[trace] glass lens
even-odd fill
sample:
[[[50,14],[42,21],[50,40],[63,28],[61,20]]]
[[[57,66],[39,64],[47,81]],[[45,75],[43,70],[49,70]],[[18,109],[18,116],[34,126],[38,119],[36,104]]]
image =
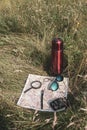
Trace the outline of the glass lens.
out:
[[[61,81],[63,81],[63,76],[59,75],[57,77],[56,75],[56,80],[60,82]]]
[[[50,85],[50,89],[53,91],[56,91],[59,87],[58,83],[55,81]]]

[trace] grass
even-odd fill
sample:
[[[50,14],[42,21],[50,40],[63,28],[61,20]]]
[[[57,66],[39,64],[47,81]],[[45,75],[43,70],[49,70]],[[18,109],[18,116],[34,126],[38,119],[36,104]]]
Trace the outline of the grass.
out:
[[[87,78],[84,77],[87,75],[87,38],[86,40],[87,34],[87,16],[86,18],[87,10],[87,2],[84,0],[76,0],[78,1],[70,0],[72,1],[58,0],[51,1],[46,0],[42,1],[43,0],[34,0],[30,1],[26,0],[14,0],[16,1],[8,0],[1,0],[0,3],[0,107],[0,130],[46,130],[52,130],[53,114],[47,113],[40,113],[39,111],[34,121],[33,119],[35,115],[34,111],[26,110],[22,108],[19,108],[16,104],[23,88],[26,80],[29,73],[44,75],[50,75],[50,63],[51,41],[53,37],[61,37],[64,42],[64,56],[67,56],[68,64],[65,68],[63,74],[68,76],[70,80],[69,85],[70,91],[68,97],[70,103],[70,107],[64,112],[57,113],[58,120],[56,126],[55,130],[83,130],[87,124]],[[47,119],[52,118],[47,123]]]

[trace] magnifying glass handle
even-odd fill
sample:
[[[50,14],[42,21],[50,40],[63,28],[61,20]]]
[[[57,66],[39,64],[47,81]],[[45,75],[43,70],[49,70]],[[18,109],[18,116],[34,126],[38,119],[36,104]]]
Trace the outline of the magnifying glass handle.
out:
[[[43,109],[43,100],[44,90],[41,90],[41,109]]]
[[[31,88],[29,88],[25,90],[24,93],[28,92]]]

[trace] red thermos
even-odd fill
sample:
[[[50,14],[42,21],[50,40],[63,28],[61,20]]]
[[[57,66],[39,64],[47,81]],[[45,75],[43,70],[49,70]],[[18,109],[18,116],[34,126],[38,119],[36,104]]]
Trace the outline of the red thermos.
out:
[[[58,38],[54,38],[52,41],[52,72],[56,75],[60,75],[62,73],[63,69],[63,43],[62,39]]]

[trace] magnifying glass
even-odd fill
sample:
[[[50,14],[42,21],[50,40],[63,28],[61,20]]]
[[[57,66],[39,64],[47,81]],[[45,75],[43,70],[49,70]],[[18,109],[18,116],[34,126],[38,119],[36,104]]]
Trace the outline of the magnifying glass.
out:
[[[30,85],[31,87],[25,90],[24,93],[28,92],[30,89],[39,89],[42,85],[42,83],[40,81],[36,80],[37,81],[32,81]]]

